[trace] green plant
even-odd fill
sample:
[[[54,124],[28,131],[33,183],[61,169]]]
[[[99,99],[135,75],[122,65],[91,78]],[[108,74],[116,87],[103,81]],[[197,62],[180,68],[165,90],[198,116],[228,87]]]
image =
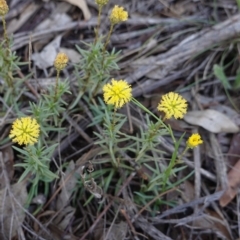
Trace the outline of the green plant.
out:
[[[75,65],[75,76],[77,80],[77,89],[71,89],[69,79],[60,80],[62,71],[68,64],[68,56],[62,52],[57,55],[53,64],[56,71],[56,81],[46,89],[44,94],[36,94],[35,102],[24,100],[22,87],[26,79],[19,81],[16,76],[16,72],[21,64],[15,53],[11,53],[11,43],[6,33],[6,27],[3,23],[5,33],[4,40],[0,46],[0,58],[1,76],[5,82],[2,89],[5,101],[11,105],[16,118],[9,136],[21,146],[13,146],[20,156],[23,162],[15,165],[24,169],[19,181],[28,177],[31,184],[28,204],[37,193],[39,184],[43,182],[48,190],[48,183],[58,178],[58,174],[63,168],[55,166],[51,168],[52,156],[59,144],[57,136],[66,136],[67,132],[65,128],[65,113],[84,111],[80,104],[80,100],[85,102],[92,120],[88,127],[94,129],[94,134],[90,137],[94,138],[94,143],[101,149],[91,161],[95,165],[96,171],[84,173],[85,165],[79,175],[79,186],[82,186],[92,194],[85,203],[89,203],[94,196],[98,198],[108,192],[114,179],[118,174],[117,187],[123,183],[122,174],[123,169],[126,176],[135,171],[139,174],[141,181],[135,192],[134,198],[137,204],[144,205],[150,199],[175,187],[183,180],[172,183],[176,174],[184,169],[180,160],[187,150],[197,146],[203,142],[198,134],[193,135],[183,144],[186,148],[180,156],[179,151],[183,136],[176,140],[171,127],[164,122],[171,117],[182,119],[187,110],[187,102],[181,95],[171,92],[164,95],[158,106],[158,110],[164,112],[163,118],[157,116],[132,96],[132,86],[122,79],[118,80],[112,77],[112,71],[119,69],[117,62],[121,53],[113,49],[110,53],[107,49],[115,25],[128,19],[128,13],[121,7],[115,6],[109,16],[110,26],[107,36],[99,36],[99,29],[101,22],[101,12],[108,0],[95,0],[99,8],[98,23],[95,33],[94,43],[84,43],[84,49],[76,46],[82,57],[79,63]],[[127,132],[125,128],[129,119],[125,114],[118,112],[120,108],[124,107],[128,104],[144,113],[143,124],[132,133]],[[168,137],[174,146],[174,151],[169,158],[169,162],[165,161],[164,152],[158,148],[159,137]],[[71,102],[66,102],[65,97],[70,95],[72,90],[78,96]],[[26,107],[25,112],[21,111],[23,105]],[[157,205],[162,203],[161,199],[157,201]],[[77,198],[77,188],[74,194]],[[116,188],[112,192],[117,193]]]

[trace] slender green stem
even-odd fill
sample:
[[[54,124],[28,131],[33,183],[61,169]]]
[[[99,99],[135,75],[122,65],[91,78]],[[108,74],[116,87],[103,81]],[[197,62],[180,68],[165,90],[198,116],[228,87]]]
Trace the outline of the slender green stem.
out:
[[[98,21],[95,35],[95,39],[94,44],[95,42],[95,45],[98,40],[99,31],[101,22],[101,15],[102,11],[102,7],[100,4],[98,14]]]
[[[54,101],[56,102],[57,101],[58,87],[59,82],[60,70],[57,70],[56,82],[55,87]]]
[[[169,127],[162,121],[164,120],[162,120],[154,114],[148,109],[144,106],[138,101],[134,98],[133,97],[131,101],[143,110],[153,117],[158,121],[160,121],[163,127],[169,131]]]
[[[186,147],[182,153],[180,155],[178,159],[179,164],[180,163],[182,158],[188,150],[189,148],[187,145]]]
[[[95,89],[93,93],[93,96],[95,96],[98,92],[100,85],[102,81],[104,70],[104,68],[105,54],[107,46],[110,40],[111,35],[113,30],[113,26],[115,25],[111,24],[110,29],[106,38],[106,40],[104,46],[102,50],[102,54],[101,69],[101,76],[100,76],[98,81],[95,87]]]
[[[111,35],[113,31],[114,24],[111,24],[110,29],[107,36],[105,44],[103,49],[103,53],[104,53],[110,40]]]
[[[7,33],[7,29],[6,25],[5,16],[2,16],[3,31],[3,35],[5,42],[6,50],[6,54],[5,58],[6,56],[5,66],[7,69],[7,71],[5,71],[9,74],[6,77],[6,81],[8,86],[12,88],[14,87],[13,82],[12,74],[10,70],[10,67],[11,63],[10,63],[8,58],[10,54],[11,49],[10,48],[10,41]]]
[[[7,48],[10,49],[10,42],[7,32],[7,30],[5,18],[6,17],[2,16],[2,22],[3,26],[4,38],[5,39]]]
[[[116,113],[117,109],[115,108],[114,107],[113,120],[113,128],[115,126],[116,122]]]

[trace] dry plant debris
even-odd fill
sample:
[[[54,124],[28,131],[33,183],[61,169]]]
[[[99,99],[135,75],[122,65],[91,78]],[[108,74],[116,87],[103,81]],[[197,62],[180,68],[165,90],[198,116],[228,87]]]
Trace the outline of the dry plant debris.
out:
[[[30,187],[36,176],[27,175],[23,182],[18,183],[23,169],[13,166],[23,162],[18,152],[12,149],[7,138],[12,123],[18,114],[13,105],[5,101],[4,92],[0,92],[1,113],[0,118],[0,155],[1,159],[0,176],[0,196],[1,200],[0,215],[0,239],[83,239],[159,239],[163,240],[194,239],[238,239],[240,233],[239,218],[240,154],[239,149],[240,106],[239,101],[240,79],[239,56],[240,49],[239,40],[240,26],[239,1],[231,0],[220,0],[216,1],[160,0],[107,1],[102,10],[102,23],[97,36],[106,35],[110,26],[109,15],[116,4],[123,6],[121,24],[115,26],[117,13],[112,23],[112,34],[104,50],[121,50],[119,57],[119,69],[112,69],[111,76],[115,79],[126,79],[125,91],[131,85],[132,92],[123,103],[115,99],[116,108],[124,107],[114,113],[127,115],[128,121],[117,126],[123,130],[119,144],[122,150],[117,156],[105,154],[105,150],[100,144],[96,146],[96,131],[100,136],[104,136],[104,128],[101,123],[108,120],[101,115],[99,100],[102,96],[102,89],[98,86],[91,93],[95,96],[90,104],[84,97],[88,91],[78,92],[78,81],[85,73],[79,64],[84,58],[84,51],[90,43],[94,42],[95,30],[98,25],[98,7],[94,0],[36,1],[13,1],[9,2],[9,11],[6,16],[7,32],[13,42],[12,48],[22,60],[29,63],[16,71],[19,82],[27,79],[22,86],[22,91],[15,95],[15,99],[21,99],[21,104],[18,108],[25,116],[29,111],[29,101],[37,103],[39,99],[55,82],[53,63],[59,52],[65,53],[70,60],[59,75],[58,84],[64,84],[64,79],[69,78],[71,94],[64,94],[63,99],[66,104],[66,111],[61,113],[63,126],[67,133],[53,132],[49,135],[49,141],[60,143],[52,150],[50,169],[58,174],[59,178],[46,184],[40,182],[37,189],[36,198],[26,207],[31,192]],[[148,119],[144,112],[131,103],[125,107],[125,103],[136,97],[144,106],[160,117],[164,117],[164,113],[156,111],[160,98],[169,92],[179,92],[187,102],[189,110],[182,120],[166,119],[165,124],[171,126],[176,141],[172,142],[170,137],[164,134],[157,137],[152,150],[143,145],[133,145],[141,135],[147,133],[151,136],[155,134],[154,118]],[[182,157],[186,143],[194,133],[201,137],[202,144]],[[173,151],[179,158],[179,168],[167,180],[162,177],[162,173],[171,167],[171,158]],[[163,189],[164,184],[169,184],[169,189]],[[132,139],[123,138],[132,133]],[[75,45],[84,50],[79,53]],[[2,89],[3,81],[1,76],[0,83]],[[139,155],[133,154],[132,147]],[[178,142],[184,132],[182,142]],[[147,132],[150,123],[152,128]]]

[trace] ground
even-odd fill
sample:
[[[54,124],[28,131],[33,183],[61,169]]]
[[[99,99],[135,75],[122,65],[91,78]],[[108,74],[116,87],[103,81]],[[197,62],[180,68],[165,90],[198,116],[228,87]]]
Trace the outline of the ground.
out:
[[[36,1],[24,1],[8,0],[9,11],[5,18],[12,54],[5,52],[6,40],[2,30],[0,89],[1,120],[0,157],[1,166],[0,197],[2,203],[0,209],[1,222],[0,239],[91,239],[95,240],[150,239],[162,240],[199,239],[203,240],[218,239],[240,239],[239,215],[240,151],[240,113],[239,95],[240,83],[239,53],[240,25],[240,0],[144,0],[111,0],[102,8],[100,27],[98,23],[99,8],[94,0]],[[40,127],[40,140],[32,147],[20,146],[8,137],[15,119],[28,115],[45,122]],[[116,108],[108,106],[101,87],[113,79],[126,81],[131,86],[133,99],[122,107]],[[165,113],[157,110],[163,96],[170,92],[179,93],[187,102],[187,112],[181,119],[167,118]],[[108,43],[107,36],[111,25],[109,17],[115,4],[121,6],[128,12],[128,19],[113,26],[113,30]],[[63,52],[70,58],[67,67],[58,71],[54,67],[54,61],[58,52]],[[204,143],[192,148],[187,148],[188,137],[197,132]],[[52,96],[49,101],[59,98],[51,113],[47,112],[43,96]],[[6,64],[4,56],[17,55],[18,68]],[[96,46],[102,41],[108,44]],[[34,112],[34,104],[40,108]],[[29,166],[30,171],[22,175]],[[95,78],[102,80],[95,84]],[[16,87],[11,86],[11,78]]]

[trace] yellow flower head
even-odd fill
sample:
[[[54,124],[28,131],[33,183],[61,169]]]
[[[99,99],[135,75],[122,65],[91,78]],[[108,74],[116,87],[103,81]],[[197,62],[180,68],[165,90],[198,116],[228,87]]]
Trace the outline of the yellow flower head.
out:
[[[37,122],[36,119],[34,119],[30,117],[23,117],[19,119],[17,119],[13,122],[12,129],[11,129],[9,137],[13,139],[12,140],[13,142],[17,142],[20,145],[31,145],[37,142],[38,141],[39,133],[40,129],[39,131],[40,126]]]
[[[65,53],[58,53],[55,59],[54,63],[54,67],[59,71],[63,70],[66,66],[68,62],[69,58],[68,57]]]
[[[165,114],[165,118],[168,119],[172,117],[172,116],[177,119],[178,118],[183,118],[184,114],[186,114],[187,110],[187,101],[180,95],[176,93],[172,92],[169,93],[164,95],[163,95],[161,100],[157,108],[159,111],[163,111]]]
[[[109,0],[95,0],[96,4],[102,7],[103,6],[107,4]]]
[[[0,0],[0,16],[3,16],[7,14],[9,10],[7,3],[5,0]]]
[[[122,106],[130,101],[132,97],[132,89],[130,85],[124,80],[118,80],[112,79],[110,83],[104,85],[103,88],[104,101],[108,104],[111,104],[115,106],[115,108],[121,108]]]
[[[187,141],[187,145],[189,148],[193,148],[203,143],[203,142],[200,135],[197,133],[196,134],[192,134],[188,139]]]
[[[124,11],[123,7],[119,7],[118,5],[115,5],[110,15],[110,20],[112,24],[116,24],[122,22],[122,21],[126,21],[128,18],[128,12],[126,11]]]

